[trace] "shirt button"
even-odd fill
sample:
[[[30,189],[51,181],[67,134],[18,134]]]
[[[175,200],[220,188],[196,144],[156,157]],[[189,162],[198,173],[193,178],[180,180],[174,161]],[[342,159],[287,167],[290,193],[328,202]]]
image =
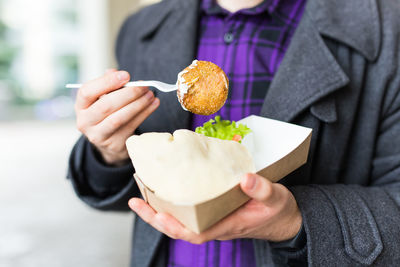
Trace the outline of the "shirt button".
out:
[[[225,34],[224,37],[224,42],[227,44],[229,44],[233,42],[234,38],[234,36],[232,32],[229,32]]]

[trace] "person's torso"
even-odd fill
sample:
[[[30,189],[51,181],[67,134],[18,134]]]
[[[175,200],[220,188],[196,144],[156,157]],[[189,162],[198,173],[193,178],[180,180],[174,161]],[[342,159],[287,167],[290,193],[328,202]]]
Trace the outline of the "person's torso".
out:
[[[375,38],[371,44],[371,57],[359,47],[350,46],[338,38],[331,38],[326,33],[329,29],[346,25],[344,32],[351,32],[351,27],[342,21],[332,24],[332,17],[344,19],[337,15],[342,12],[340,5],[335,1],[327,2],[327,7],[320,12],[316,8],[316,1],[310,0],[306,10],[284,58],[270,85],[263,102],[260,115],[309,127],[314,130],[307,164],[280,181],[287,186],[307,184],[333,184],[337,183],[367,185],[373,182],[374,174],[372,169],[375,145],[385,94],[382,87],[391,72],[388,66],[396,65],[387,54],[379,57],[387,60],[384,65],[380,60],[374,61],[374,56],[379,46],[374,44]],[[151,7],[132,19],[132,23],[125,27],[125,37],[119,45],[119,67],[130,71],[134,79],[156,79],[171,83],[176,82],[176,74],[190,63],[196,57],[198,20],[197,0],[168,0],[155,7]],[[159,131],[171,132],[180,128],[191,128],[190,115],[183,111],[174,93],[166,95],[157,93],[162,103],[159,109],[141,125],[138,132]],[[138,238],[147,239],[140,232],[148,233],[152,232],[146,225],[138,220],[136,224]],[[384,43],[387,48],[380,53],[390,53],[395,49]],[[354,19],[358,21],[365,20],[354,13]],[[315,17],[322,21],[316,25]],[[157,11],[159,17],[153,20]],[[375,11],[368,10],[367,15]],[[171,6],[180,5],[177,9]],[[143,26],[132,26],[139,23]],[[326,21],[321,15],[327,16]],[[320,29],[324,27],[325,33]],[[328,32],[332,35],[336,32]]]

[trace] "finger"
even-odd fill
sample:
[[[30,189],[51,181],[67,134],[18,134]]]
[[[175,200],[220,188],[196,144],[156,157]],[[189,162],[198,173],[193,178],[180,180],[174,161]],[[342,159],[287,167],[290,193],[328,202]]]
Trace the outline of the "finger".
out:
[[[149,105],[146,109],[142,111],[135,117],[129,122],[123,126],[110,136],[109,139],[104,142],[103,145],[107,145],[113,151],[117,152],[124,158],[128,158],[128,154],[125,143],[127,139],[131,136],[139,125],[153,112],[157,109],[160,103],[159,99],[155,98],[152,104]],[[104,141],[104,139],[100,139],[100,141]]]
[[[92,104],[101,96],[115,90],[120,88],[124,85],[129,81],[130,77],[129,73],[125,71],[116,71],[118,72],[113,72],[106,74],[103,76],[87,83],[82,86],[78,91],[76,102],[76,109],[84,109],[88,107]]]
[[[110,68],[106,70],[105,73],[106,74],[112,73],[118,71],[118,70],[114,68]]]
[[[88,135],[89,141],[95,144],[101,144],[98,142],[103,142],[102,145],[106,145],[111,150],[116,152],[120,155],[121,159],[128,159],[128,154],[125,143],[127,139],[131,136],[139,125],[153,112],[157,109],[160,103],[159,99],[157,97],[150,106],[149,105],[146,109],[141,112],[133,119],[125,125],[123,126],[114,133],[106,140],[102,137],[97,134],[97,137],[91,138]],[[96,129],[92,132],[96,133]]]
[[[172,238],[176,239],[180,236],[182,236],[186,233],[187,235],[189,232],[182,224],[169,214],[165,213],[158,213],[152,209],[150,205],[149,205],[141,199],[137,198],[133,198],[129,200],[128,204],[131,209],[147,223],[159,231],[162,232]]]
[[[120,128],[126,125],[137,116],[144,110],[151,105],[154,100],[154,94],[150,91],[142,96],[140,98],[117,111],[107,117],[102,121],[96,125],[90,128],[89,135],[98,137],[95,139],[99,141],[107,139],[117,132]]]
[[[156,211],[149,206],[146,202],[139,198],[133,198],[129,200],[128,204],[131,209],[147,223],[149,224],[153,224],[156,213]]]
[[[241,181],[241,188],[243,192],[253,199],[263,202],[266,206],[273,205],[277,199],[277,193],[274,189],[273,185],[270,181],[263,177],[256,174],[251,174],[249,173],[244,176]]]
[[[155,224],[159,225],[162,230],[163,233],[174,239],[179,239],[187,241],[190,241],[196,234],[188,229],[174,217],[167,213],[160,213],[156,214],[155,219],[158,222]]]
[[[255,226],[261,221],[260,218],[262,213],[262,209],[266,206],[258,201],[252,199],[235,211],[220,221],[213,227],[209,229],[210,232],[213,231],[216,233],[211,233],[205,232],[205,234],[210,235],[214,235],[219,236],[215,239],[220,240],[229,240],[233,239],[242,238],[247,234],[248,230]]]
[[[82,111],[80,120],[84,120],[80,123],[87,125],[94,125],[102,121],[108,116],[132,102],[138,99],[142,96],[149,91],[146,87],[125,87],[107,94],[103,96],[86,109]]]
[[[192,231],[187,228],[175,218],[169,214],[165,213],[158,213],[155,217],[155,224],[161,228],[163,233],[174,239],[179,239],[195,244],[201,244],[210,240],[214,239],[216,238],[209,238],[202,233],[198,234]]]
[[[134,132],[144,121],[146,119],[158,108],[160,104],[160,100],[156,97],[151,104],[146,109],[142,111],[129,122],[119,130],[120,132],[116,133],[126,139],[131,136]]]
[[[255,217],[259,217],[260,211],[259,206],[264,205],[254,200],[250,200],[244,205],[239,208],[230,214],[202,233],[205,239],[210,240],[215,240],[213,239],[222,240],[227,240],[235,238],[240,238],[246,233],[246,229],[248,226],[248,221],[253,219]]]
[[[241,221],[234,220],[229,216],[220,221],[216,224],[212,226],[212,227],[201,233],[204,240],[228,240],[233,239],[232,236],[236,236],[234,237],[239,238],[241,237],[239,231],[241,230],[236,230],[235,227],[242,223]],[[234,224],[236,221],[236,225]]]

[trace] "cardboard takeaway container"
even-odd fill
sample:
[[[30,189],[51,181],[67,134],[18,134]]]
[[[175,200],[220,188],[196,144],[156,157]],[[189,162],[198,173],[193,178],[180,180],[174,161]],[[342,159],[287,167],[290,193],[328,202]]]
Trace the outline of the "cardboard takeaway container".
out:
[[[242,144],[246,146],[253,158],[256,167],[257,173],[273,182],[276,182],[304,164],[307,160],[312,131],[311,129],[283,122],[252,115],[243,119],[238,122],[246,125],[253,131],[243,139]],[[189,229],[197,233],[202,232],[213,225],[248,201],[249,197],[242,192],[239,184],[229,189],[224,193],[217,197],[194,205],[189,205],[175,204],[167,200],[162,199],[150,188],[145,185],[135,173],[134,177],[138,185],[144,199],[148,203],[158,212],[167,212],[173,216]]]

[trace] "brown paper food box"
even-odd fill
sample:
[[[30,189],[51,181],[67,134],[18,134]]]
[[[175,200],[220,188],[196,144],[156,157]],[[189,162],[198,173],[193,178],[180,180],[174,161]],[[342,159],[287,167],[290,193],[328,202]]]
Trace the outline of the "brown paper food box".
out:
[[[238,122],[246,125],[253,131],[243,139],[242,144],[246,146],[252,155],[256,168],[258,174],[275,183],[299,167],[306,163],[311,139],[312,130],[307,128],[287,123],[252,115],[243,119]],[[197,233],[202,232],[210,227],[235,210],[249,200],[249,197],[242,192],[239,184],[229,189],[218,197],[193,205],[176,204],[158,197],[155,192],[146,186],[136,174],[133,174],[145,201],[149,203],[157,212],[166,212],[173,216],[189,229]]]

